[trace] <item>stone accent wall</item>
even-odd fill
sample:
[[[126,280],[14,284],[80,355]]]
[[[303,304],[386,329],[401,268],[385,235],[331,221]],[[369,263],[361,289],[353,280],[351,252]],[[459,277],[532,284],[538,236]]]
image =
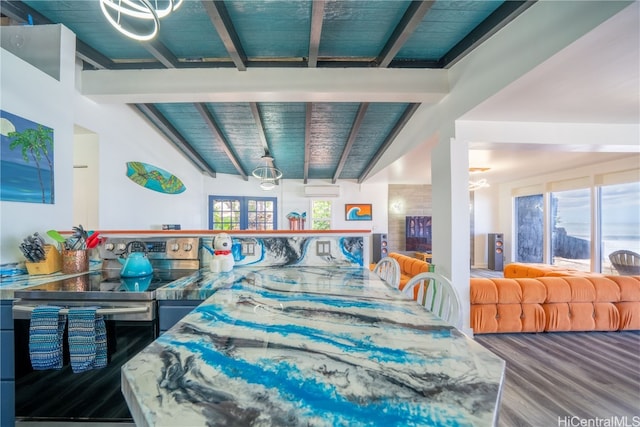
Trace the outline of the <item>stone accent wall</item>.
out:
[[[405,216],[424,216],[432,215],[432,185],[416,185],[390,184],[388,187],[388,199],[389,203],[388,214],[388,240],[389,252],[404,252],[406,248],[405,245]]]

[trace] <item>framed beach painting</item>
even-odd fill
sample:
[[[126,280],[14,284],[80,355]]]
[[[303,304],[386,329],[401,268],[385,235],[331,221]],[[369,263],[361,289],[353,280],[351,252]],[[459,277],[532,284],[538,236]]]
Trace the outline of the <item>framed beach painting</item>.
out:
[[[3,110],[0,110],[0,200],[5,201],[48,204],[54,204],[55,200],[54,159],[54,138],[52,129]]]
[[[345,221],[372,221],[372,204],[345,204]]]

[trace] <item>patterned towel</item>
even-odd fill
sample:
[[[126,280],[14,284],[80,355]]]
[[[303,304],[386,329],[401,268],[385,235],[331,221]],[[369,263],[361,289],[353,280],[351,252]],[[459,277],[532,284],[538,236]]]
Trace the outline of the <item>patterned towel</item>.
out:
[[[33,311],[31,317],[30,325],[29,348],[31,363],[34,370],[61,369],[63,364],[63,337],[65,325],[65,318],[59,314],[60,307],[54,306],[37,306]]]
[[[106,329],[104,320],[102,316],[96,314],[97,307],[78,307],[69,309],[69,332],[68,336],[71,367],[74,373],[83,372],[92,369],[105,367],[107,363]]]

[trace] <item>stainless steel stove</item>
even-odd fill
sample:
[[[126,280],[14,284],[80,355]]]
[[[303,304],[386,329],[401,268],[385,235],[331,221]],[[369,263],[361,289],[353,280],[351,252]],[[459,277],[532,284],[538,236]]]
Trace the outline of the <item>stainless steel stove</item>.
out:
[[[193,273],[199,269],[199,238],[183,237],[173,238],[160,237],[156,238],[109,238],[98,248],[103,262],[101,270],[70,278],[61,279],[14,293],[17,300],[13,309],[15,319],[28,319],[33,308],[38,305],[54,305],[66,308],[77,306],[98,306],[100,314],[111,320],[147,321],[156,319],[155,289]],[[145,252],[153,268],[153,274],[145,277],[125,278],[120,277],[121,265],[119,259],[131,252]]]
[[[16,419],[26,421],[71,422],[133,422],[132,418],[120,390],[120,368],[131,357],[153,342],[158,336],[157,307],[154,290],[170,282],[194,273],[199,269],[199,238],[148,237],[144,238],[108,238],[99,248],[103,263],[101,270],[58,280],[15,293],[16,300],[13,308],[15,337]],[[69,365],[68,349],[65,344],[64,367],[59,370],[34,371],[31,366],[29,352],[29,321],[33,308],[39,305],[54,305],[62,307],[61,314],[68,313],[69,308],[80,306],[98,306],[97,313],[104,316],[107,332],[108,363],[106,368],[74,374]],[[126,252],[145,251],[153,267],[153,274],[147,277],[121,278],[120,273],[122,266],[117,259]]]

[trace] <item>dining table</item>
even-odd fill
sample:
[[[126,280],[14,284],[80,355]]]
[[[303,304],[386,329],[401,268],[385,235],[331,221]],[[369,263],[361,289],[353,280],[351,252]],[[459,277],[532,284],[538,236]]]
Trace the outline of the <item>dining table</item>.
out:
[[[205,300],[122,367],[122,391],[137,426],[488,426],[497,425],[505,368],[503,360],[451,325],[438,318],[405,294],[390,286],[366,267],[280,266],[276,267],[241,267],[219,275]],[[190,280],[185,286],[198,287]]]

